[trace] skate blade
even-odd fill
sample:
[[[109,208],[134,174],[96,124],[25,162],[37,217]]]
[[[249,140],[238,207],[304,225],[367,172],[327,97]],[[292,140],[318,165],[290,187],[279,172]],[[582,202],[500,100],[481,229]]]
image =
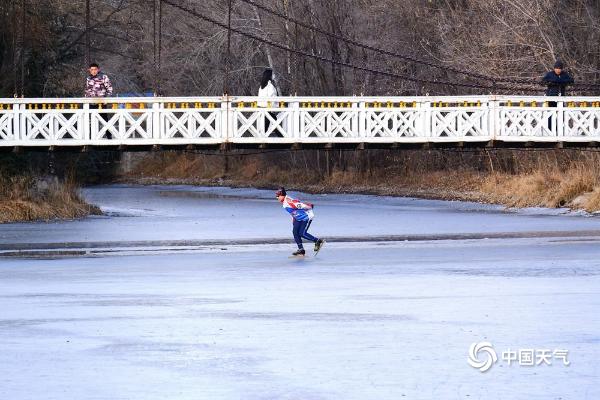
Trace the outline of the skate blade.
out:
[[[314,251],[314,256],[315,258],[318,254],[323,248],[323,247],[326,243],[326,242],[324,239],[323,242],[322,242],[320,247],[319,250],[318,249],[315,253]]]

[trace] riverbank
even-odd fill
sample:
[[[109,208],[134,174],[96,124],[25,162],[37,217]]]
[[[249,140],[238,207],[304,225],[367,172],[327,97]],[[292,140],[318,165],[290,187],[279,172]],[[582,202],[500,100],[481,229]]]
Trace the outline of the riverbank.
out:
[[[242,155],[231,154],[225,164],[224,156],[168,153],[141,157],[130,171],[121,177],[122,182],[141,184],[187,184],[191,185],[274,188],[280,185],[312,193],[349,193],[412,197],[428,199],[472,201],[518,208],[529,207],[568,208],[590,212],[600,212],[600,174],[596,166],[600,164],[600,157],[595,153],[564,153],[557,151],[542,153],[508,151],[491,153],[484,151],[474,154],[428,152],[404,154],[400,160],[381,151],[378,158],[376,153],[353,155],[353,160],[340,153],[339,158],[327,161],[319,158],[319,153],[286,155],[284,160],[271,154]]]
[[[57,219],[73,219],[80,218],[90,215],[98,215],[102,212],[98,207],[89,204],[80,196],[77,186],[73,184],[56,180],[47,180],[25,176],[20,177],[0,178],[0,223],[35,221],[47,221]]]

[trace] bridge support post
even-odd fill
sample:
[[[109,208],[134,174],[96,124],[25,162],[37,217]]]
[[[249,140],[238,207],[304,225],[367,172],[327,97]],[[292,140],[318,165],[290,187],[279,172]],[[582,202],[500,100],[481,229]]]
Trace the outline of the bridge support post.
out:
[[[220,149],[223,155],[224,167],[223,175],[225,176],[228,175],[229,171],[229,154],[230,146],[229,142],[225,142],[221,144]]]
[[[226,176],[229,172],[229,146],[230,148],[229,138],[233,136],[233,116],[231,104],[229,95],[226,92],[222,98],[221,107],[221,126],[222,134],[224,141],[221,146],[222,151],[224,156],[224,175]]]
[[[55,150],[54,146],[50,146],[49,148],[48,169],[48,173],[53,177],[57,176],[56,175],[56,170],[55,166],[56,162],[55,155]]]

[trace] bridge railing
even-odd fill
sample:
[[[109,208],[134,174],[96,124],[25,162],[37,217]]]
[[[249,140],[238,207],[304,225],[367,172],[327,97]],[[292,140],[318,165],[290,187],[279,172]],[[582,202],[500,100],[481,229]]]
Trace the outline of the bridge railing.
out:
[[[255,144],[282,143],[399,143],[517,141],[557,142],[564,141],[597,141],[600,137],[600,97],[569,97],[464,96],[460,97],[281,97],[265,100],[254,97],[119,98],[93,99],[0,99],[0,146],[159,145],[241,143]]]

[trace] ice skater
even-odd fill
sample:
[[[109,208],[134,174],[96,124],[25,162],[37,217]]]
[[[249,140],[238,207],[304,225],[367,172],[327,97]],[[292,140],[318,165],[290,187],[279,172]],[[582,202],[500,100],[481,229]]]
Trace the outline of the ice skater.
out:
[[[324,244],[324,240],[315,237],[308,233],[308,230],[314,216],[314,212],[313,211],[314,205],[310,203],[304,203],[287,195],[285,188],[281,187],[276,193],[276,196],[279,202],[282,203],[284,210],[291,214],[293,221],[293,233],[294,239],[299,249],[292,254],[294,256],[301,257],[305,255],[302,239],[308,240],[314,243],[314,250],[316,254]]]

